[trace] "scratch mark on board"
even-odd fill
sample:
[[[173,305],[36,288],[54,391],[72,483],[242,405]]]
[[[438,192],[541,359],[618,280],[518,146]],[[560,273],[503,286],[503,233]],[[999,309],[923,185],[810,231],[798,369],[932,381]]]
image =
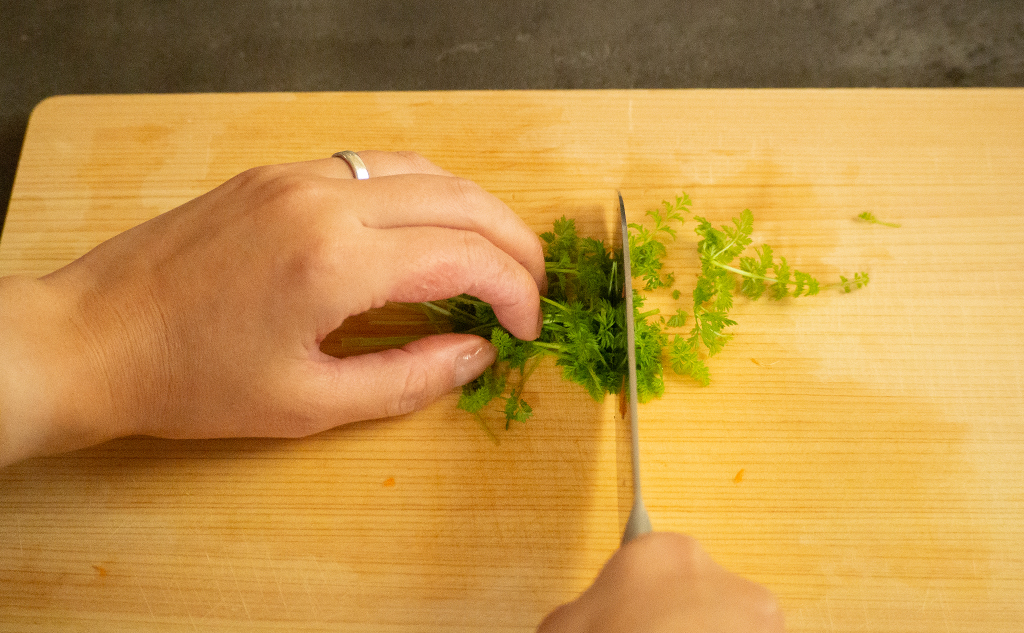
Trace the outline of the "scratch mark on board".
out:
[[[277,586],[279,595],[286,614],[290,614],[290,611],[287,600],[284,594],[279,571],[277,564],[269,557],[269,547],[265,552],[267,562],[273,573],[274,580]]]
[[[205,619],[211,615],[217,608],[226,603],[226,598],[221,583],[222,574],[218,574],[215,576],[216,580],[216,585],[219,595],[219,599],[216,603],[211,605],[200,619]],[[219,571],[223,572],[223,563]],[[207,557],[209,561],[209,553],[207,550]]]
[[[315,614],[317,620],[321,620],[322,616],[319,603],[314,596],[309,585],[309,573],[304,571],[303,576],[303,585],[304,587],[311,606]]]
[[[248,621],[252,622],[252,618],[243,594],[240,588],[234,566],[232,561],[229,559],[228,561],[235,587],[244,610]]]
[[[940,614],[941,612],[944,628],[948,633],[951,629],[950,627],[949,616],[949,611],[944,596],[941,591],[939,594]]]
[[[184,607],[190,623],[194,632],[199,630],[192,616],[190,607],[182,589],[179,580],[175,577],[175,583],[181,602]]]
[[[121,529],[125,527],[129,519],[125,518],[120,522],[120,524],[108,535],[112,537],[117,535],[121,530]]]
[[[147,594],[142,586],[137,573],[133,573],[133,577],[134,581],[142,596],[151,617],[156,618],[155,613],[149,601]]]

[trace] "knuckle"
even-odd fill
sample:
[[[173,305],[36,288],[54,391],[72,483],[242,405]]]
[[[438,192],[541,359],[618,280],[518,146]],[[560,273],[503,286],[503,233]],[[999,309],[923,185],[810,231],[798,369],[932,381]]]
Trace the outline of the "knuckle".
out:
[[[398,397],[389,401],[384,414],[388,417],[402,415],[419,409],[429,401],[429,389],[431,382],[430,369],[422,363],[414,362],[407,366],[404,376],[397,382],[399,386]]]
[[[417,286],[424,294],[436,298],[444,298],[466,291],[476,285],[480,276],[493,267],[486,254],[486,247],[484,238],[472,232],[458,232],[446,246],[443,252],[437,253],[419,272]]]
[[[275,170],[275,166],[269,166],[265,165],[250,168],[238,174],[230,180],[241,186],[251,186],[269,179]]]
[[[247,169],[230,179],[228,183],[240,192],[247,194],[258,193],[264,193],[279,184],[282,179],[286,180],[289,172],[281,165],[262,165]]]
[[[306,207],[319,201],[323,195],[324,189],[322,183],[317,180],[304,176],[288,174],[281,174],[270,179],[266,184],[266,194],[269,201],[276,202],[287,208],[299,208]]]
[[[458,261],[464,262],[469,270],[481,270],[485,265],[485,254],[488,242],[485,238],[477,233],[468,231],[459,232],[458,249],[457,247]]]
[[[732,580],[725,581],[735,594],[743,597],[744,611],[750,622],[757,625],[756,630],[768,632],[782,631],[784,620],[781,608],[776,598],[767,588],[726,571],[718,565],[696,539],[687,535],[672,533],[658,533],[650,536],[642,556],[635,560],[633,571],[647,577],[640,582],[653,583],[653,586],[692,586],[696,579],[718,578],[721,584],[723,576]]]
[[[451,177],[450,182],[452,199],[457,204],[466,212],[467,217],[472,217],[473,211],[484,205],[486,193],[478,184],[468,179],[457,177]]]
[[[279,270],[285,286],[292,289],[304,289],[316,295],[327,296],[331,291],[332,281],[340,278],[341,272],[326,240],[310,237],[305,240],[303,247],[294,249],[280,258]]]
[[[525,243],[530,252],[527,255],[528,261],[537,267],[537,273],[543,278],[545,274],[545,254],[544,249],[539,240],[533,240],[525,242]]]
[[[659,534],[661,538],[659,544],[666,556],[689,568],[696,567],[705,563],[708,557],[703,547],[694,537],[688,535],[675,533]]]
[[[634,556],[630,558],[629,571],[643,577],[657,578],[658,582],[675,580],[696,575],[707,563],[707,555],[697,540],[687,535],[672,533],[654,533],[638,541]]]
[[[580,619],[578,601],[562,604],[547,614],[540,624],[537,629],[537,633],[554,633],[558,631],[567,630],[570,624]]]
[[[251,202],[244,211],[262,241],[272,243],[277,250],[278,271],[291,283],[301,283],[319,279],[336,272],[337,262],[330,233],[323,230],[330,222],[320,211],[324,208],[329,191],[320,179],[281,170],[272,170],[246,176],[253,180],[248,196]]]
[[[316,379],[311,380],[307,368],[297,368],[280,373],[275,372],[265,378],[261,384],[263,393],[267,394],[269,398],[263,418],[273,425],[269,435],[276,437],[298,438],[307,437],[349,420],[344,418],[339,421],[325,405],[323,383]]]
[[[427,171],[433,168],[433,164],[425,158],[416,152],[410,151],[399,151],[394,154],[407,165],[409,171],[415,173]]]
[[[327,191],[321,179],[297,173],[280,165],[271,165],[250,168],[237,175],[229,181],[234,187],[256,203],[248,208],[261,212],[277,212],[306,207],[321,200]]]
[[[463,280],[461,285],[468,291],[479,293],[486,291],[489,303],[496,307],[517,305],[524,301],[533,285],[530,276],[509,256],[492,245],[485,237],[473,232],[463,232],[457,250],[457,259],[450,263],[450,275],[459,275]]]
[[[769,590],[759,586],[761,595],[757,599],[752,601],[750,605],[757,620],[764,625],[762,630],[769,632],[780,632],[784,630],[784,615],[780,605],[776,597]]]

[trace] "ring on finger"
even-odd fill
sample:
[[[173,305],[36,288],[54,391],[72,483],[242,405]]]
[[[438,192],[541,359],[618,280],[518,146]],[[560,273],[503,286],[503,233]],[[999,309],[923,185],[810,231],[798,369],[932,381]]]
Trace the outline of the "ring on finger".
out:
[[[355,178],[359,180],[369,179],[368,171],[363,161],[355,152],[346,150],[334,153],[332,157],[340,158],[346,162],[350,167]]]

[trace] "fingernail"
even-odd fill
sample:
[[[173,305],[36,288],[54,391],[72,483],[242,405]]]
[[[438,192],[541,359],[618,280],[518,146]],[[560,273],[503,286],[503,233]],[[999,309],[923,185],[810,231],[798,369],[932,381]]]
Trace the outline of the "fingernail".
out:
[[[481,341],[474,343],[456,356],[454,364],[454,370],[455,386],[463,386],[476,378],[495,361],[497,356],[495,348],[489,342]]]

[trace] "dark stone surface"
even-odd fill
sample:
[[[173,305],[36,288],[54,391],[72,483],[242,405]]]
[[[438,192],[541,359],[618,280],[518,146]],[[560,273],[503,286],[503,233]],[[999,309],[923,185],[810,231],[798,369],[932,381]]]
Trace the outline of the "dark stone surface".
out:
[[[0,0],[0,223],[4,215],[29,114],[37,102],[51,95],[84,93],[472,89],[916,86],[1024,86],[1024,1],[882,0],[718,0],[710,3],[693,0],[507,0],[503,2],[372,0],[175,1],[171,0]]]

